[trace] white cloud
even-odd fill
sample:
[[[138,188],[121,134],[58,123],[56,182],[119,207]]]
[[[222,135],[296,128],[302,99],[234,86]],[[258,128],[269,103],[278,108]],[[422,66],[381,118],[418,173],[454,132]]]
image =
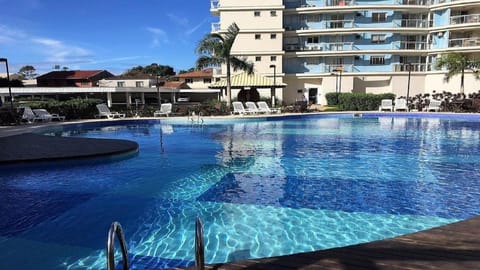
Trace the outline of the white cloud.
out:
[[[173,21],[178,24],[182,26],[188,26],[189,22],[188,18],[182,17],[180,17],[171,13],[167,14],[167,16]]]
[[[149,31],[152,35],[152,42],[151,46],[154,47],[156,47],[163,43],[168,43],[169,41],[167,33],[162,29],[158,28],[151,27],[147,27],[147,31]]]
[[[40,51],[47,56],[47,61],[54,63],[60,64],[71,63],[76,63],[89,62],[92,54],[89,50],[76,46],[68,44],[58,40],[47,38],[36,37],[31,39],[32,41],[40,46]]]
[[[0,39],[0,44],[11,44],[20,41],[25,40],[27,37],[26,33],[20,30],[14,29],[9,27],[5,25],[0,25],[0,34],[1,32]]]

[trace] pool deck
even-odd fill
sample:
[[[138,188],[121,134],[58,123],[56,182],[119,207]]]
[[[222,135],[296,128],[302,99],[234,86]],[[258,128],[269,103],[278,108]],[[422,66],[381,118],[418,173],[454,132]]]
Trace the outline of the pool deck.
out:
[[[467,270],[480,269],[480,217],[475,217],[467,220],[424,231],[384,240],[351,246],[320,251],[283,256],[206,266],[206,269],[227,269],[231,270],[244,269],[273,269],[277,270],[306,269],[339,270],[408,270],[432,269],[453,270]]]

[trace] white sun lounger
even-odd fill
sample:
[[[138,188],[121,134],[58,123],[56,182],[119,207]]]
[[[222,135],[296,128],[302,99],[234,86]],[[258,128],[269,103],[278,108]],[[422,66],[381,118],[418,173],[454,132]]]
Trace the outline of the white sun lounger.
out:
[[[160,105],[160,110],[155,111],[154,113],[154,117],[159,117],[163,115],[167,116],[168,117],[172,112],[172,104],[170,103],[164,103]]]
[[[110,110],[106,104],[97,104],[96,106],[99,113],[96,116],[95,114],[95,118],[101,118],[105,117],[109,119],[116,118],[125,118],[125,114],[121,114],[117,112],[114,112],[110,111]]]
[[[407,104],[406,99],[400,98],[401,99],[396,99],[395,101],[395,105],[394,110],[396,111],[403,110],[401,111],[406,111],[408,112]]]
[[[381,104],[379,108],[379,111],[390,110],[388,111],[393,111],[393,103],[391,99],[383,99],[382,101],[381,99]]]
[[[237,101],[233,102],[232,101],[233,110],[232,114],[237,114],[242,115],[247,113],[242,103]]]
[[[259,112],[264,113],[277,113],[281,111],[279,109],[271,108],[268,105],[265,101],[258,101],[257,104]]]
[[[245,102],[246,107],[247,107],[245,111],[248,113],[250,113],[254,114],[259,113],[259,110],[254,102],[248,101],[249,102]]]

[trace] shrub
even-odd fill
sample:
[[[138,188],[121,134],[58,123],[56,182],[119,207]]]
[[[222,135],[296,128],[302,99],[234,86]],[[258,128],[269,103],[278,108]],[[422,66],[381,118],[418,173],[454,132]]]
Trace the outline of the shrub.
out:
[[[28,106],[34,109],[45,109],[51,113],[56,113],[66,117],[66,119],[84,119],[93,118],[98,112],[96,105],[104,102],[99,99],[90,99],[74,98],[66,101],[48,100],[35,100],[24,102],[23,103],[24,106]]]
[[[368,111],[377,110],[381,103],[381,99],[394,99],[395,95],[391,93],[379,94],[350,93],[340,93],[338,96],[338,105],[341,110],[354,111]]]
[[[341,93],[333,92],[329,92],[331,93],[327,93],[325,96],[328,105],[332,105],[333,106],[338,105],[338,98],[340,94]]]

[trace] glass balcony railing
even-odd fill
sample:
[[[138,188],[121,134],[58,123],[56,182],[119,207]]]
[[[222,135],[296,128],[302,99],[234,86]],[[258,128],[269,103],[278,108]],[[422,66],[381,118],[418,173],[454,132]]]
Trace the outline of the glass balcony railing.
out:
[[[418,63],[405,64],[403,63],[393,64],[393,71],[396,72],[405,72],[411,70],[409,71],[416,72],[420,72],[431,71],[432,69],[432,64]]]
[[[328,20],[324,22],[324,27],[328,29],[347,28],[353,28],[354,26],[354,21],[352,20]]]
[[[395,25],[399,27],[416,28],[427,28],[428,26],[428,20],[422,19],[401,19],[397,20],[393,20],[394,25]]]
[[[324,66],[324,70],[323,71],[327,73],[340,72],[352,72],[353,70],[353,66],[352,64],[348,65],[340,65],[332,64],[328,64]]]
[[[423,6],[427,5],[432,1],[428,0],[395,0],[395,4],[400,5],[419,5]]]
[[[211,9],[218,9],[220,6],[220,0],[211,0]]]
[[[221,24],[219,23],[212,23],[211,28],[211,32],[216,32],[220,31],[221,27]]]
[[[354,50],[353,42],[338,42],[334,43],[310,43],[305,45],[295,44],[286,44],[284,47],[285,51],[343,51]]]
[[[355,0],[327,0],[325,3],[326,6],[351,6],[356,5],[356,4]]]
[[[413,42],[407,41],[395,41],[397,42],[392,42],[392,49],[411,50],[426,50],[428,44],[425,42],[417,42],[411,41]]]
[[[480,37],[475,37],[473,38],[458,38],[450,39],[449,42],[449,48],[458,47],[469,47],[480,46]]]
[[[451,16],[450,19],[450,23],[451,25],[456,24],[478,23],[480,22],[480,14],[468,14],[470,15],[465,15]]]

